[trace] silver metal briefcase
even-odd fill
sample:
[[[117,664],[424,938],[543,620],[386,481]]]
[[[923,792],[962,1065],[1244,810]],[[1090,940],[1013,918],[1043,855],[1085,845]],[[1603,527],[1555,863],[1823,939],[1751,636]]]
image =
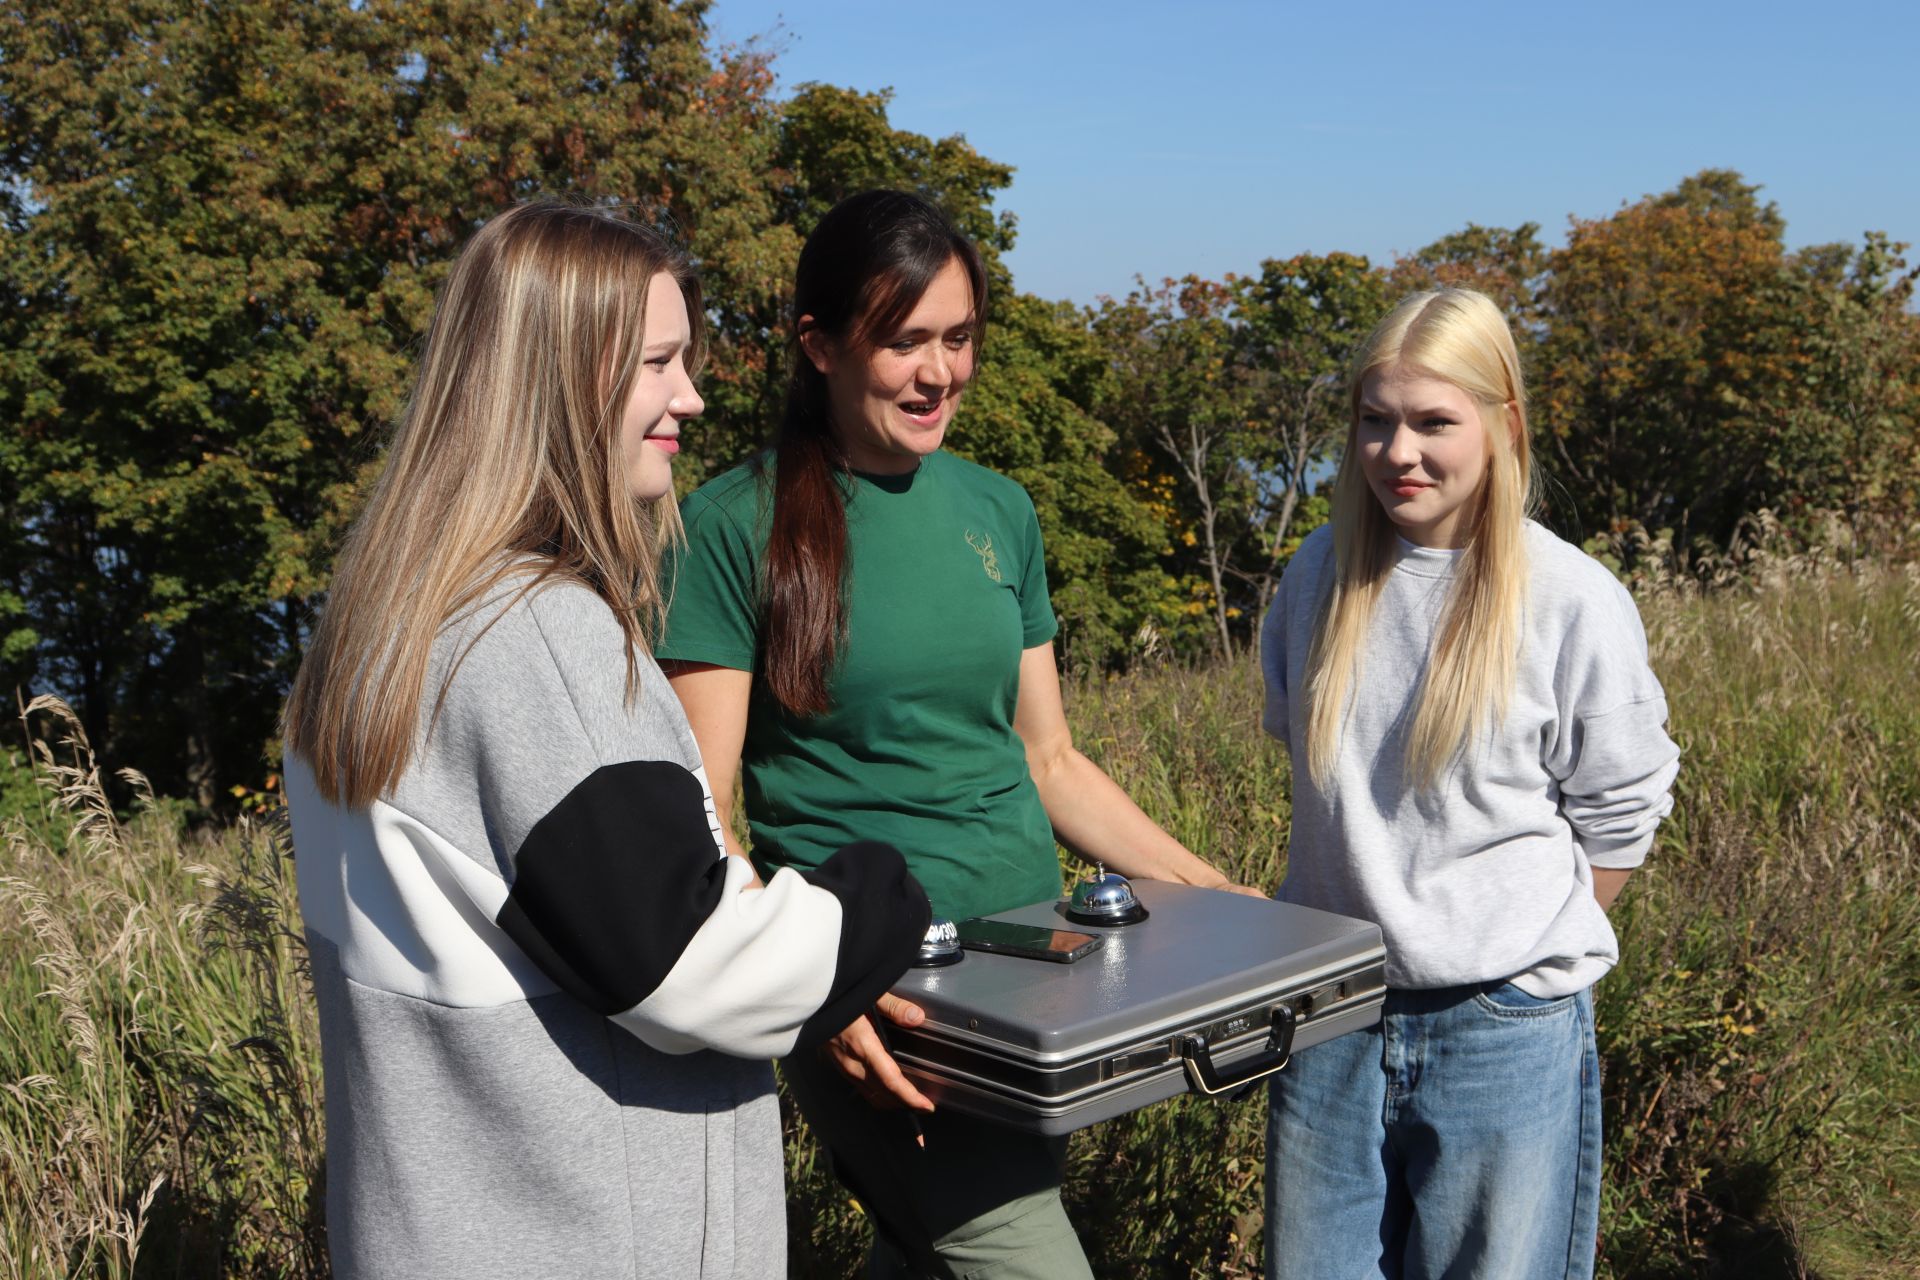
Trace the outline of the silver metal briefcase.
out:
[[[1063,904],[1050,901],[995,915],[993,919],[1103,935],[1102,948],[1068,965],[972,951],[949,967],[910,970],[893,991],[925,1008],[928,1018],[917,1028],[887,1027],[893,1053],[906,1075],[939,1106],[1054,1136],[1187,1092],[1227,1093],[1284,1067],[1291,1052],[1378,1022],[1384,994],[1384,946],[1376,925],[1294,905],[1161,882],[1137,881],[1132,886],[1148,916],[1124,927],[1104,928],[1068,920]]]

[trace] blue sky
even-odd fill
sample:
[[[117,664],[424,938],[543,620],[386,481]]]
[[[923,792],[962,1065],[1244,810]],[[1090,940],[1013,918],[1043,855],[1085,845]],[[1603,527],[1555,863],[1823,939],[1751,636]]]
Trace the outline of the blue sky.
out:
[[[1126,291],[1134,277],[1252,271],[1263,258],[1345,249],[1380,259],[1417,248],[1469,222],[1506,226],[1534,220],[1558,244],[1569,214],[1594,218],[1705,167],[1737,168],[1781,206],[1791,245],[1858,239],[1869,227],[1920,242],[1920,95],[1916,95],[1920,3],[1819,3],[1509,4],[1171,3],[974,0],[967,4],[879,3],[874,0],[716,0],[708,21],[719,41],[765,37],[784,88],[811,80],[894,92],[893,124],[936,137],[961,133],[983,154],[1017,168],[1000,205],[1019,216],[1019,243],[1009,263],[1022,290],[1083,302]]]

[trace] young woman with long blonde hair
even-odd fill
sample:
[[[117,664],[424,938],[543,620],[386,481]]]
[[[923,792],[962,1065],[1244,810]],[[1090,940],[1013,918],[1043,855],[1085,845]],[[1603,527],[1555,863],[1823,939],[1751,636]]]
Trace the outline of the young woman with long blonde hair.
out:
[[[670,470],[683,423],[703,408],[692,381],[701,354],[701,296],[686,258],[658,233],[618,210],[542,200],[504,212],[473,234],[442,288],[409,404],[365,508],[348,535],[285,716],[287,774],[300,894],[320,1007],[327,1115],[328,1237],[338,1276],[580,1275],[763,1278],[785,1269],[780,1134],[769,1058],[835,1035],[903,972],[929,920],[926,898],[888,845],[849,846],[814,869],[757,880],[746,861],[727,856],[693,734],[648,649],[662,611],[657,558],[678,528]]]
[[[1328,527],[1309,536],[1289,566],[1262,635],[1266,730],[1289,746],[1295,787],[1284,900],[1378,922],[1387,940],[1389,990],[1381,1026],[1302,1051],[1271,1087],[1266,1240],[1270,1277],[1590,1277],[1598,1226],[1599,1096],[1590,989],[1619,956],[1606,911],[1667,813],[1679,753],[1664,731],[1666,706],[1633,601],[1602,566],[1529,519],[1530,463],[1526,396],[1512,334],[1495,304],[1477,292],[1450,288],[1404,300],[1359,347],[1351,371],[1352,418]]]

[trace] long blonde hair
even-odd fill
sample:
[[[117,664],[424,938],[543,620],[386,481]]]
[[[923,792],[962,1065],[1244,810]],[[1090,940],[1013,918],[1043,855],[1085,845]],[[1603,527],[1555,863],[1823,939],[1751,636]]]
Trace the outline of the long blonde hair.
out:
[[[657,635],[662,606],[657,567],[664,545],[680,531],[672,497],[642,502],[631,497],[618,427],[639,369],[648,286],[658,273],[669,273],[685,294],[693,340],[687,367],[697,370],[703,349],[702,304],[690,263],[666,238],[617,208],[541,200],[514,207],[489,221],[468,241],[443,284],[410,397],[379,478],[342,544],[329,591],[284,713],[285,746],[310,764],[320,793],[337,804],[361,808],[392,789],[412,757],[434,640],[447,622],[531,568],[521,592],[558,577],[583,583],[605,600],[628,638],[627,697],[637,688],[636,650]]]
[[[1381,322],[1357,350],[1350,371],[1351,424],[1332,500],[1335,573],[1317,622],[1308,660],[1308,766],[1315,782],[1329,783],[1376,602],[1395,560],[1396,529],[1371,491],[1356,442],[1362,384],[1370,372],[1398,365],[1453,384],[1476,402],[1488,442],[1487,471],[1469,517],[1468,536],[1427,665],[1406,747],[1405,775],[1418,789],[1431,790],[1479,729],[1504,719],[1514,685],[1527,577],[1524,525],[1531,508],[1531,464],[1524,385],[1512,333],[1497,306],[1484,293],[1446,288],[1407,297]]]

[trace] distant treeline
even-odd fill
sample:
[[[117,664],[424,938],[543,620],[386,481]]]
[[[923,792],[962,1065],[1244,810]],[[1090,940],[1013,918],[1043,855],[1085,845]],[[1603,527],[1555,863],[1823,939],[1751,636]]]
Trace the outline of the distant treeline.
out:
[[[1083,668],[1244,644],[1289,552],[1326,511],[1308,483],[1324,475],[1343,428],[1341,368],[1349,347],[1400,294],[1439,283],[1478,286],[1502,301],[1523,334],[1550,523],[1572,537],[1670,531],[1678,543],[1723,544],[1752,510],[1904,519],[1920,505],[1920,326],[1909,306],[1915,274],[1884,236],[1787,252],[1782,216],[1736,173],[1711,169],[1596,221],[1573,221],[1564,249],[1543,247],[1537,226],[1465,228],[1391,264],[1339,252],[1254,263],[1238,278],[1166,280],[1088,309],[1020,294],[1004,265],[1015,220],[992,206],[1013,175],[956,137],[935,141],[889,125],[886,95],[815,85],[777,99],[767,53],[715,45],[700,1],[619,7],[586,0],[420,6],[393,0],[183,6],[128,0],[54,0],[0,10],[0,680],[71,697],[107,761],[141,761],[159,788],[211,807],[270,775],[274,720],[341,533],[397,412],[438,282],[467,234],[505,204],[543,192],[622,200],[659,212],[702,260],[714,345],[702,388],[709,408],[679,466],[688,486],[743,457],[762,440],[782,393],[784,296],[800,241],[821,213],[846,194],[876,185],[917,188],[940,200],[989,256],[996,292],[983,369],[951,436],[954,449],[1021,480],[1039,505],[1067,659]]]

